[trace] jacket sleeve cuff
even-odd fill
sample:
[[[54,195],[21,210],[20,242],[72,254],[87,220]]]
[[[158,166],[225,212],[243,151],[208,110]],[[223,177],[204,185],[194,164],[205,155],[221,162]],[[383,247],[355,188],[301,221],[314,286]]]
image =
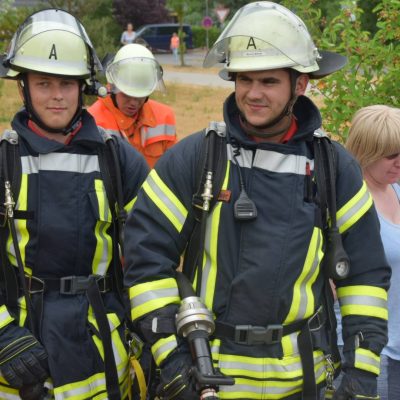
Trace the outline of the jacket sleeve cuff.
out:
[[[152,354],[157,366],[160,366],[165,359],[170,355],[170,353],[176,349],[178,345],[176,335],[172,335],[167,337],[160,339],[153,344],[151,348]]]

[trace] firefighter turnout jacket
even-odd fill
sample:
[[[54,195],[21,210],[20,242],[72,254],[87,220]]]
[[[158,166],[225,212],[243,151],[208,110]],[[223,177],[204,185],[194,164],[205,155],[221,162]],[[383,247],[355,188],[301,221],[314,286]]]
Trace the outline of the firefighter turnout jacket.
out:
[[[105,98],[100,98],[91,106],[88,109],[95,119],[97,124],[107,130],[111,133],[123,137],[131,143],[139,152],[143,154],[151,169],[156,162],[166,150],[175,144],[177,140],[176,136],[175,117],[173,110],[168,106],[150,99],[146,101],[143,106],[135,117],[128,117],[117,108],[114,104],[110,95]]]
[[[15,219],[18,241],[34,309],[33,317],[39,334],[38,338],[48,353],[50,380],[45,385],[50,387],[55,399],[107,399],[104,360],[104,350],[98,324],[88,298],[85,283],[88,276],[97,275],[97,281],[106,312],[111,333],[112,344],[122,398],[127,397],[129,365],[124,323],[126,312],[123,303],[118,296],[110,272],[114,262],[121,269],[120,258],[113,245],[114,240],[112,216],[100,168],[98,152],[105,143],[91,115],[84,111],[81,128],[67,145],[38,135],[28,128],[28,114],[21,110],[12,121],[12,128],[18,133],[22,167],[21,184],[15,210],[21,214],[25,212],[25,219]],[[148,168],[142,156],[125,141],[117,138],[117,149],[120,162],[125,208],[129,210],[136,199],[137,191],[147,175]],[[24,298],[20,296],[18,310],[12,312],[4,302],[4,294],[2,292],[0,310],[0,345],[2,345],[2,329],[11,324],[27,325],[27,317]],[[19,399],[18,390],[12,388],[0,376],[0,399]],[[10,263],[17,268],[15,249],[10,235],[6,244],[6,251]]]
[[[293,109],[299,128],[287,144],[253,141],[240,129],[239,112],[233,94],[225,101],[227,167],[220,198],[207,217],[200,296],[216,318],[216,333],[211,338],[211,347],[214,364],[225,374],[235,378],[235,386],[221,386],[219,396],[223,399],[266,399],[301,398],[303,374],[297,339],[298,330],[285,335],[285,327],[311,318],[321,306],[324,279],[321,261],[324,255],[325,241],[321,227],[321,213],[308,189],[314,168],[313,133],[322,126],[319,111],[307,97],[300,96]],[[137,323],[171,308],[171,321],[174,317],[172,305],[181,303],[174,274],[194,226],[192,198],[197,189],[198,163],[204,132],[186,137],[167,153],[150,173],[141,190],[125,229],[126,249],[125,285],[129,287],[132,317]],[[343,320],[344,340],[347,344],[346,365],[379,374],[379,354],[387,339],[387,313],[386,302],[390,273],[383,251],[375,209],[357,163],[338,143],[333,146],[337,155],[337,219],[344,247],[351,261],[351,271],[346,279],[336,282]],[[239,167],[247,193],[257,206],[258,216],[250,221],[235,220],[233,206],[240,193]],[[156,363],[160,365],[177,348],[176,334],[163,334],[151,346]],[[316,383],[321,386],[326,378],[326,361],[322,351],[315,342],[312,357]],[[262,342],[252,341],[251,327],[271,328]],[[219,325],[228,329],[218,331]]]

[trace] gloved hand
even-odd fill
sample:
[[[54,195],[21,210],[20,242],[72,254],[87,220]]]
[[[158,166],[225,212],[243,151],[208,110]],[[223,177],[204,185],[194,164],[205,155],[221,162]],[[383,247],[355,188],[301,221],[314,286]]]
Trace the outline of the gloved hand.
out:
[[[25,328],[16,326],[11,324],[0,331],[0,370],[3,376],[12,387],[17,388],[45,381],[49,375],[47,359],[47,354],[44,348],[30,332]]]
[[[377,378],[375,374],[365,371],[353,368],[348,368],[345,372],[342,379],[341,383],[339,387],[334,394],[332,400],[346,400],[361,399],[368,400],[377,399],[379,400],[379,396],[377,394]]]
[[[157,395],[160,400],[196,400],[200,397],[195,388],[195,385],[191,373],[192,359],[188,349],[184,346],[178,348],[171,354],[170,354],[161,366],[160,383],[157,388]]]

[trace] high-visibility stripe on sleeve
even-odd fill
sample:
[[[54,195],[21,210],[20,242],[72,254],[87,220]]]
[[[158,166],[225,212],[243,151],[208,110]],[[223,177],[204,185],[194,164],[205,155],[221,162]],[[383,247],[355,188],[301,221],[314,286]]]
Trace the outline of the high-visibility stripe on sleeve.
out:
[[[172,278],[168,278],[150,282],[148,282],[133,286],[129,290],[132,319],[135,320],[146,314],[170,304],[180,304],[180,299],[178,290],[176,280]]]
[[[175,335],[171,335],[171,336],[158,340],[151,348],[152,353],[155,361],[158,366],[165,360],[168,356],[177,346],[176,336]]]
[[[338,288],[337,294],[340,304],[340,308],[342,316],[343,317],[351,315],[359,315],[380,318],[386,320],[388,319],[387,300],[387,293],[384,289],[372,286],[350,286]]]
[[[342,233],[346,231],[352,226],[369,210],[373,203],[372,198],[368,190],[365,181],[359,191],[343,206],[338,210],[337,215],[337,223],[340,233]]]
[[[0,306],[0,329],[1,329],[7,325],[15,319],[10,315],[6,306],[5,305],[1,305],[3,306]]]
[[[161,179],[155,170],[153,168],[143,185],[143,189],[148,196],[172,224],[179,233],[182,229],[188,213],[187,209],[184,206],[174,194]]]
[[[361,348],[357,348],[355,352],[355,365],[354,363],[355,368],[361,369],[375,374],[379,376],[380,370],[380,357],[371,351],[367,349]]]

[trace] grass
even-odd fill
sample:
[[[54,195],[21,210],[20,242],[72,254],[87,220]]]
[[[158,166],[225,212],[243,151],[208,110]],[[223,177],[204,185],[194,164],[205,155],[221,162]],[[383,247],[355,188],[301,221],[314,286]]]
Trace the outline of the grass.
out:
[[[204,128],[208,125],[209,121],[218,121],[222,120],[222,103],[232,90],[225,88],[210,88],[201,86],[174,84],[169,84],[166,81],[167,90],[167,94],[155,93],[150,97],[169,105],[174,109],[177,122],[177,129],[178,137],[181,138]],[[0,88],[0,132],[10,127],[10,121],[22,104],[15,81],[3,80],[4,84]],[[183,67],[188,72],[196,70],[196,68],[190,67]],[[88,105],[95,100],[95,98],[88,98],[86,102]],[[178,70],[180,67],[174,67]]]

